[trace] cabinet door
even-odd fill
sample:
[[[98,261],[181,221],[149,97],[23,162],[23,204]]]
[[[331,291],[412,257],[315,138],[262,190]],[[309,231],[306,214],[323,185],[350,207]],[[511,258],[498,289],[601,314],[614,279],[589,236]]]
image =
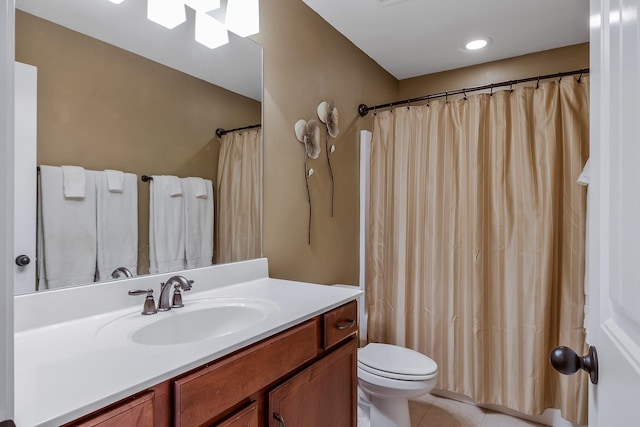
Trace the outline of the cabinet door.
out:
[[[81,427],[154,427],[154,392],[150,391],[130,402],[117,405],[113,407],[88,418],[68,425],[68,426]]]
[[[269,411],[268,416],[269,427],[342,427],[356,427],[357,371],[357,349],[356,340],[352,338],[342,346],[270,392],[268,396]]]

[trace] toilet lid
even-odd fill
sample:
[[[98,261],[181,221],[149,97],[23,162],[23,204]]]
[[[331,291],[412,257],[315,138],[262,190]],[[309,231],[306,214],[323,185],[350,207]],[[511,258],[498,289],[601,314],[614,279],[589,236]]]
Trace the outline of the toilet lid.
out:
[[[402,347],[393,345],[377,343],[371,343],[358,350],[358,363],[360,368],[371,373],[391,378],[413,380],[424,380],[432,378],[437,372],[437,364],[430,358],[416,351]]]

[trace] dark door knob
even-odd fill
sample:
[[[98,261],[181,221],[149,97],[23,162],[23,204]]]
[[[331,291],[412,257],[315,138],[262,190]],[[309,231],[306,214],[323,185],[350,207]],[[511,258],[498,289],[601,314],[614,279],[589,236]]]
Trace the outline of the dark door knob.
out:
[[[584,356],[578,356],[575,351],[570,348],[563,346],[561,346],[554,349],[550,354],[550,361],[553,367],[559,372],[566,375],[570,375],[574,374],[581,369],[589,373],[591,382],[594,384],[598,384],[598,361],[596,348],[592,346],[589,347],[589,353]]]
[[[15,260],[16,265],[23,267],[24,266],[28,265],[30,262],[30,258],[26,255],[19,255]]]

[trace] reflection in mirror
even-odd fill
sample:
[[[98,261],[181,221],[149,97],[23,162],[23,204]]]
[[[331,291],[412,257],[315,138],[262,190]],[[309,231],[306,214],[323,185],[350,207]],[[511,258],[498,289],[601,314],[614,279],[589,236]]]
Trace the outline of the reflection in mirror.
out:
[[[83,167],[90,174],[114,170],[136,175],[137,205],[137,253],[133,275],[149,274],[150,189],[151,183],[141,181],[143,175],[156,176],[195,177],[210,181],[214,208],[214,263],[237,261],[261,256],[261,132],[259,128],[227,133],[220,138],[214,133],[217,128],[232,130],[261,122],[262,70],[262,48],[254,42],[229,33],[229,44],[212,50],[194,41],[193,12],[187,7],[187,21],[170,31],[146,19],[146,2],[126,2],[116,5],[106,0],[75,1],[69,0],[17,0],[16,6],[16,61],[37,66],[37,164],[54,166],[71,165]],[[127,265],[118,265],[98,277],[109,280],[128,277],[124,270],[116,271],[117,267],[131,268]],[[52,288],[43,282],[41,289]],[[200,228],[196,224],[194,236]]]

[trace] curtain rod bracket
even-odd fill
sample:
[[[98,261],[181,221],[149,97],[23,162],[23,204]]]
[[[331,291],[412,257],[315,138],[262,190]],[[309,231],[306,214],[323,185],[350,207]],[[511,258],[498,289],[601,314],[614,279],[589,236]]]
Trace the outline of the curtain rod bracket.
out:
[[[360,104],[358,107],[358,112],[361,117],[365,117],[368,113],[370,109],[369,108],[366,104]]]

